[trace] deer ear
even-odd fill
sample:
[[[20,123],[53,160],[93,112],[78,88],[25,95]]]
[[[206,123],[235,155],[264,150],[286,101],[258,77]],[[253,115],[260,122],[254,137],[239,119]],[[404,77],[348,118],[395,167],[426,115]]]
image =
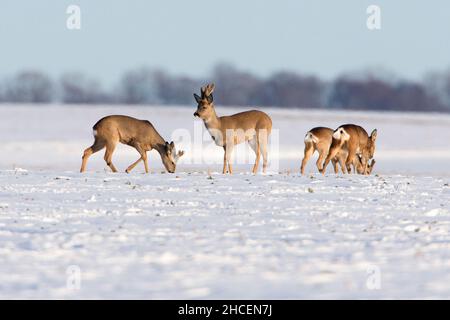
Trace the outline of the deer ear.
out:
[[[371,140],[374,141],[376,140],[377,136],[377,129],[374,129],[371,134]]]
[[[213,101],[213,96],[211,93],[208,97],[207,95],[207,99],[208,103],[212,103]]]
[[[170,142],[170,147],[173,148],[175,147],[173,146],[175,146],[173,141]]]
[[[195,99],[197,103],[201,103],[199,102],[203,99],[195,93],[193,94]]]

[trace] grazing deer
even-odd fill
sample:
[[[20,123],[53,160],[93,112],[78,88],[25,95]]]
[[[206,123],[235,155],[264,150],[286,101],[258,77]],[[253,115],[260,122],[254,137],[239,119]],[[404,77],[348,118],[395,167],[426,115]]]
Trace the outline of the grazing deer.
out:
[[[230,160],[234,145],[247,141],[256,154],[256,158],[252,172],[256,173],[258,169],[261,153],[263,158],[263,172],[266,172],[267,162],[267,150],[268,138],[271,132],[272,126],[272,120],[266,113],[255,110],[247,111],[228,116],[218,117],[215,111],[212,93],[215,87],[214,84],[209,84],[201,88],[201,97],[194,93],[194,97],[198,105],[197,110],[193,115],[202,119],[205,125],[216,145],[223,147],[224,151],[224,155],[223,174],[227,173],[227,163],[228,165],[228,172],[232,175],[232,167]]]
[[[353,170],[359,174],[362,175],[369,175],[372,173],[374,166],[376,162],[375,159],[372,159],[371,162],[364,166],[362,158],[359,154],[356,158],[355,156],[355,162],[351,165],[353,165]],[[342,161],[345,166],[345,161],[348,155],[348,151],[345,146],[341,149],[339,153],[342,157]],[[349,166],[345,167],[347,171],[347,173],[351,173],[351,167]],[[336,166],[335,171],[337,174],[337,168]]]
[[[367,166],[366,171],[361,173],[361,172],[358,171],[358,173],[366,175],[370,175],[372,173],[374,166],[376,162],[375,159],[372,159],[370,163]]]
[[[332,143],[334,130],[326,127],[317,127],[308,131],[305,136],[304,143],[305,141],[304,157],[301,166],[301,174],[303,175],[307,163],[315,151],[318,151],[319,155],[316,165],[319,171],[321,171],[324,159],[325,159],[329,152],[330,147]],[[350,167],[345,166],[345,162],[348,155],[348,151],[345,145],[343,145],[334,158],[331,158],[335,173],[338,174],[338,164],[340,165],[342,173],[346,173],[351,171]],[[359,174],[365,174],[363,166],[360,157],[356,157],[353,165]]]
[[[144,161],[145,172],[148,173],[147,152],[153,149],[157,150],[167,171],[171,173],[175,172],[177,160],[184,154],[184,151],[176,152],[174,142],[169,143],[164,140],[149,121],[136,119],[128,116],[118,115],[111,115],[101,119],[93,126],[94,141],[93,145],[84,151],[80,172],[84,172],[88,158],[94,153],[106,147],[104,159],[113,172],[118,172],[112,162],[112,155],[118,142],[134,147],[139,153],[141,157],[127,168],[125,172],[129,173],[140,161]]]
[[[365,172],[367,169],[368,161],[373,158],[375,150],[375,144],[377,136],[377,129],[373,130],[370,136],[367,133],[364,128],[353,124],[347,124],[337,128],[333,134],[333,140],[327,157],[326,158],[323,166],[321,172],[325,174],[326,167],[332,158],[333,159],[343,147],[347,147],[348,153],[345,163],[347,169],[351,163],[352,165],[359,154],[361,161]]]

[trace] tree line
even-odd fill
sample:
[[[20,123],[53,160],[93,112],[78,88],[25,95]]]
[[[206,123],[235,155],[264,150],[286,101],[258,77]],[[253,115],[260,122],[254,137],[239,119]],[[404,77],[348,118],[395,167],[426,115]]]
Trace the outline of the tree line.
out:
[[[276,72],[267,77],[258,76],[250,72],[243,71],[227,64],[216,65],[209,76],[201,79],[187,76],[173,75],[161,70],[157,70],[144,67],[131,70],[124,73],[113,87],[106,90],[97,79],[78,73],[67,73],[54,80],[43,72],[31,70],[20,72],[15,75],[0,79],[0,103],[37,103],[94,104],[170,105],[189,105],[194,103],[192,93],[199,91],[200,86],[208,82],[216,82],[215,100],[218,105],[227,106],[250,106],[300,108],[317,108],[369,110],[430,111],[450,112],[450,70],[441,72],[430,73],[420,81],[398,79],[394,76],[376,74],[369,72],[341,75],[332,80],[326,81],[316,76],[289,71]]]

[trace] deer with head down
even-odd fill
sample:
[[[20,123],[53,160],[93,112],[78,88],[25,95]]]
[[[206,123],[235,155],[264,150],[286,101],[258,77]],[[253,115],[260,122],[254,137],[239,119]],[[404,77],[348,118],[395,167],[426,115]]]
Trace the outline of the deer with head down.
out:
[[[368,175],[370,175],[372,173],[374,166],[376,162],[375,159],[372,159],[370,163],[368,163],[367,167],[364,173],[363,171],[361,174]]]
[[[315,127],[307,132],[304,140],[305,146],[304,153],[304,157],[301,164],[301,173],[303,176],[307,162],[316,150],[319,154],[316,164],[318,170],[321,171],[323,167],[323,162],[329,152],[331,144],[332,145],[334,129],[325,127]],[[339,172],[338,164],[340,165],[342,173],[351,173],[351,168],[345,164],[348,154],[347,146],[343,144],[336,154],[334,158],[330,158],[336,174]],[[352,164],[353,166],[359,174],[370,174],[376,161],[372,159],[372,163],[365,169],[360,156],[356,156]]]
[[[201,88],[201,96],[194,93],[194,97],[198,105],[194,116],[201,118],[215,143],[218,146],[223,147],[224,153],[223,174],[227,173],[227,164],[228,166],[228,172],[232,174],[232,166],[230,160],[234,145],[247,142],[254,151],[256,155],[256,159],[252,171],[255,175],[258,169],[261,153],[263,158],[263,172],[266,172],[267,164],[267,150],[268,140],[272,127],[272,120],[266,113],[256,110],[247,111],[228,116],[217,116],[215,109],[213,97],[214,84],[209,84]]]
[[[177,160],[184,154],[184,151],[176,152],[174,143],[165,141],[149,121],[136,119],[128,116],[118,115],[111,115],[101,119],[93,126],[94,141],[93,145],[84,151],[80,172],[84,172],[86,167],[87,161],[92,154],[97,152],[106,147],[104,159],[113,172],[118,172],[112,162],[112,156],[118,142],[131,146],[136,149],[140,155],[140,158],[128,167],[125,172],[129,173],[140,161],[144,162],[145,173],[148,173],[147,151],[154,149],[160,154],[163,163],[167,171],[171,173],[175,172]]]
[[[369,160],[373,158],[375,150],[375,144],[377,136],[377,129],[373,130],[370,136],[368,134],[365,129],[360,126],[352,124],[347,124],[339,127],[335,130],[332,136],[333,140],[321,171],[324,175],[325,173],[326,167],[331,160],[344,148],[346,148],[348,152],[345,163],[345,164],[348,169],[352,163],[353,165],[359,156],[365,173],[368,169],[369,163],[368,165]]]

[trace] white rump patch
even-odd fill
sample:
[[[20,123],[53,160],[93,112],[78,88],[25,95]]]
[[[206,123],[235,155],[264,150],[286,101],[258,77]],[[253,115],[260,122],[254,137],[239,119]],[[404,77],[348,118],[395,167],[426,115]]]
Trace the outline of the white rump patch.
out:
[[[338,129],[337,128],[333,134],[333,137],[334,139],[339,140],[343,139],[345,141],[350,139],[350,135],[346,132],[344,128],[340,127]]]
[[[305,140],[305,142],[309,142],[318,143],[319,139],[310,132],[307,132],[305,136],[304,142]]]
[[[333,138],[336,139],[338,139],[339,140],[341,136],[340,130],[343,128],[338,128],[333,134]]]

